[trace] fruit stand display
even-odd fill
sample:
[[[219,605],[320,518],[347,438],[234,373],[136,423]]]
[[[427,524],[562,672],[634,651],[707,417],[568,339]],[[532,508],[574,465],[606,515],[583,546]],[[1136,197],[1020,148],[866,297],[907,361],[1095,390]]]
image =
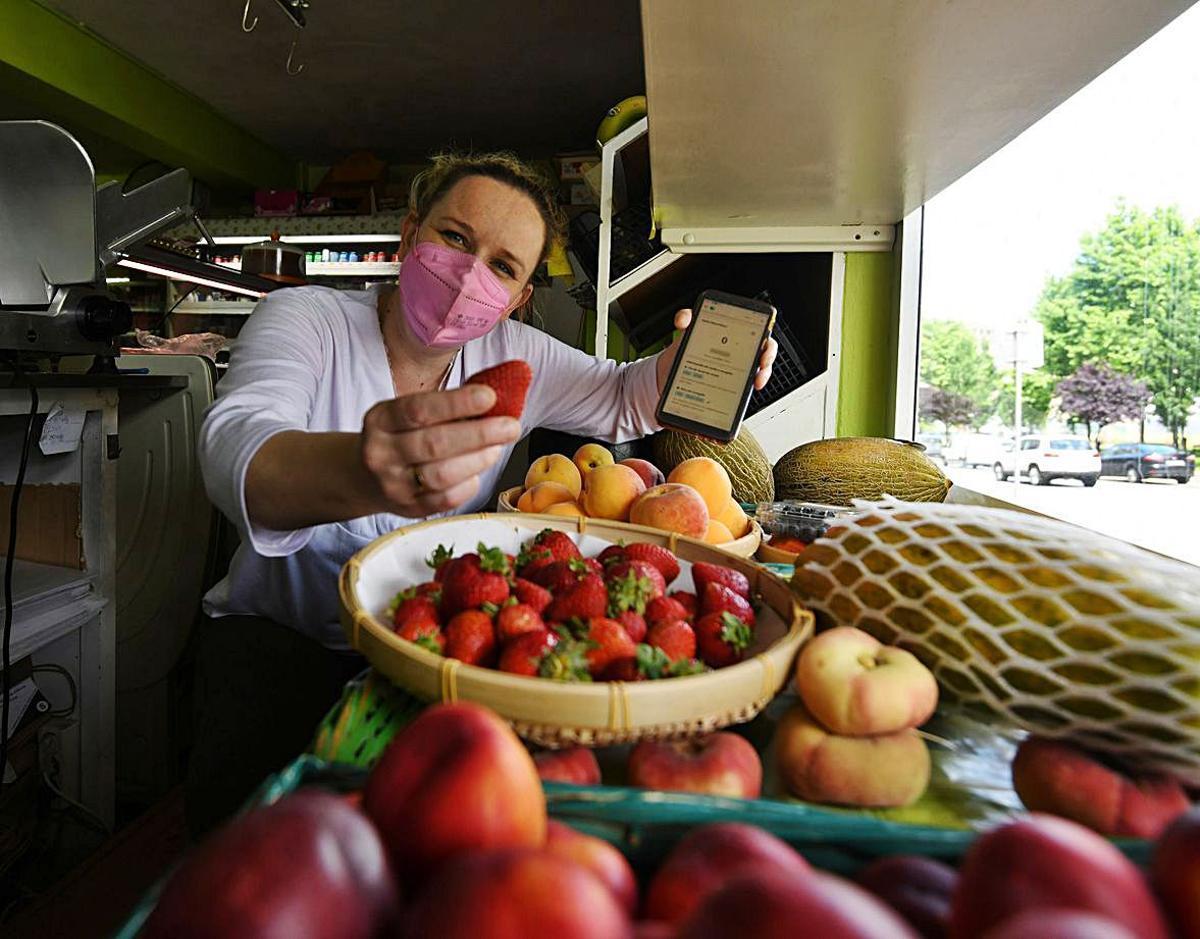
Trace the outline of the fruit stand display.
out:
[[[535,463],[511,513],[434,520],[382,537],[346,564],[340,584],[346,634],[375,667],[353,683],[317,732],[312,751],[266,784],[246,812],[197,849],[132,918],[122,938],[167,936],[638,937],[1084,937],[1200,936],[1194,868],[1200,863],[1200,818],[1185,787],[1196,784],[1195,662],[1200,644],[1200,599],[1186,569],[1062,525],[980,507],[939,504],[950,487],[918,450],[900,442],[865,440],[797,448],[773,467],[773,495],[760,488],[756,515],[798,540],[791,582],[717,544],[678,531],[689,510],[655,516],[656,527],[624,523],[636,500],[665,485],[689,488],[705,511],[763,473],[712,472],[721,455],[675,453],[690,482],[648,480],[595,448]],[[822,461],[853,451],[871,471],[820,475]],[[574,494],[569,502],[540,503],[552,485]],[[266,855],[292,857],[282,870],[263,867]],[[896,490],[916,501],[877,500]]]

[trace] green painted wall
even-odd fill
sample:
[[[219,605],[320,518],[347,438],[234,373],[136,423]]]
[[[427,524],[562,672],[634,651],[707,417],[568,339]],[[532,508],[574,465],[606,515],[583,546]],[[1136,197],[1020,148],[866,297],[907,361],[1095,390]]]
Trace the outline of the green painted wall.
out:
[[[179,88],[78,25],[30,0],[0,0],[0,97],[5,98],[6,110],[43,115],[81,133],[94,133],[170,166],[185,166],[197,177],[215,187],[291,186],[297,183],[298,165],[218,113],[204,101]]]
[[[837,436],[892,436],[894,431],[895,389],[899,314],[897,257],[895,253],[861,253],[848,252],[846,256],[837,419]]]

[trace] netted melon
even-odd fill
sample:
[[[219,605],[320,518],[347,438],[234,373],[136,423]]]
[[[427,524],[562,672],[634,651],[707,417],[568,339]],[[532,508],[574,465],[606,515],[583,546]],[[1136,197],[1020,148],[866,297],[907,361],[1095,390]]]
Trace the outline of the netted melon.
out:
[[[1044,735],[1069,738],[1083,746],[1108,753],[1136,769],[1166,772],[1200,786],[1200,570],[1064,523],[1022,513],[964,505],[906,504],[890,502],[842,520],[799,556],[792,589],[826,621],[858,627],[914,653],[934,670],[945,696],[974,711]]]
[[[694,435],[668,430],[655,434],[651,441],[655,465],[666,475],[685,460],[695,457],[709,457],[722,464],[728,473],[733,485],[733,496],[737,501],[754,503],[774,501],[775,489],[771,463],[765,452],[749,430],[742,428],[737,438],[729,444],[723,444]]]
[[[952,486],[938,466],[925,456],[923,448],[917,444],[885,438],[853,437],[812,441],[790,450],[774,465],[775,498],[845,506],[859,500],[877,501],[889,496],[908,502],[942,502]]]

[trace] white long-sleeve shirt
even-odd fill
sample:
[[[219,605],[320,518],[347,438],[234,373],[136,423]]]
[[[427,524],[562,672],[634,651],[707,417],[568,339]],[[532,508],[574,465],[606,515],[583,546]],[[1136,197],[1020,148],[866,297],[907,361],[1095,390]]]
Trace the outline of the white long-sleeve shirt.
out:
[[[251,522],[246,509],[245,480],[252,457],[270,436],[285,430],[359,432],[368,408],[395,395],[377,313],[377,290],[346,292],[319,286],[277,290],[259,303],[234,345],[229,370],[218,386],[218,398],[205,415],[200,442],[201,465],[209,498],[237,527],[242,539],[226,577],[205,596],[204,609],[209,615],[258,614],[290,626],[334,648],[347,648],[338,620],[337,575],[345,560],[373,539],[414,520],[383,513],[291,531],[273,531]],[[658,430],[654,415],[658,397],[655,358],[624,365],[598,360],[531,327],[506,319],[485,336],[465,344],[450,373],[446,386],[453,389],[480,370],[515,358],[527,361],[535,373],[521,420],[523,435],[540,426],[620,442]],[[480,511],[489,499],[512,448],[482,476],[479,496],[456,512]]]

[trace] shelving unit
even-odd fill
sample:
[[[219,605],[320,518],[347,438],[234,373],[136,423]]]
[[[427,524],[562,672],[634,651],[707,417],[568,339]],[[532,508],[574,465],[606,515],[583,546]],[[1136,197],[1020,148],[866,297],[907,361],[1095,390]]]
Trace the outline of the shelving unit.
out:
[[[649,133],[648,119],[643,118],[601,146],[600,226],[596,268],[596,318],[593,347],[598,357],[605,357],[608,346],[609,321],[613,304],[622,298],[653,307],[698,276],[696,264],[703,265],[705,254],[717,264],[733,256],[756,255],[761,258],[738,263],[745,269],[762,265],[761,255],[782,256],[804,251],[829,255],[832,261],[820,269],[829,275],[827,309],[822,299],[819,309],[828,311],[828,323],[816,332],[827,339],[824,358],[813,375],[748,417],[745,423],[773,459],[803,440],[829,436],[836,431],[845,254],[825,238],[792,238],[775,243],[759,242],[707,244],[680,243],[678,251],[665,248],[619,278],[612,279],[615,180],[618,154]],[[807,311],[810,315],[818,309],[810,299]],[[879,237],[892,235],[890,228]],[[680,297],[681,305],[691,301]]]
[[[56,540],[53,530],[36,530],[37,550],[43,552],[47,564],[17,560],[14,566],[15,605],[12,641],[13,662],[30,656],[34,665],[50,664],[62,667],[71,675],[78,693],[73,703],[58,682],[43,689],[55,710],[64,713],[45,734],[54,734],[59,787],[110,825],[114,817],[115,755],[115,615],[117,388],[85,384],[96,376],[61,376],[39,382],[39,412],[45,414],[57,404],[84,417],[78,447],[69,453],[45,456],[34,446],[22,498],[21,531],[30,531],[42,511],[52,515],[54,506],[73,504],[78,526]],[[24,387],[0,388],[0,449],[5,451],[22,432],[30,401]],[[0,484],[12,486],[16,460],[0,469]],[[113,380],[129,381],[129,376],[112,376]]]

